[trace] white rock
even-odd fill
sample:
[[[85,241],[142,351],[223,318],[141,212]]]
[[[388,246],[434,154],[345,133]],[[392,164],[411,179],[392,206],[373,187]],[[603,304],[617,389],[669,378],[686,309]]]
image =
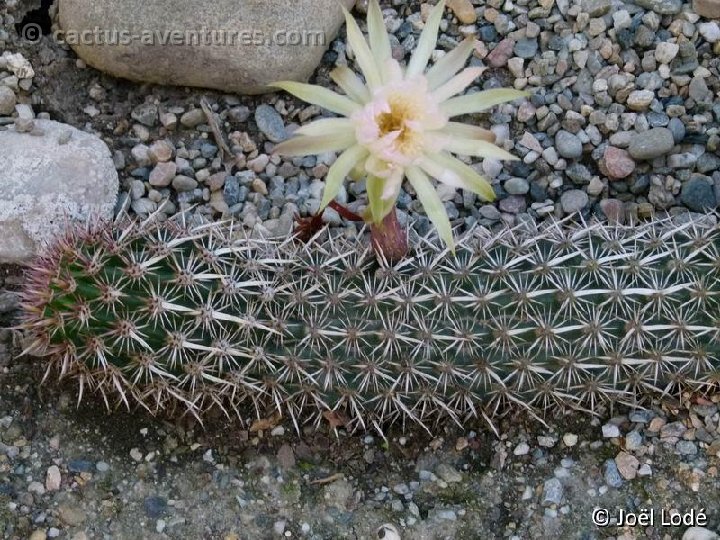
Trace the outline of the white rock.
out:
[[[717,22],[713,21],[712,22],[702,23],[698,24],[698,29],[703,38],[710,43],[714,43],[720,40],[720,26]]]
[[[673,60],[678,53],[679,49],[679,45],[674,43],[666,42],[661,42],[656,46],[655,53],[655,58],[658,62],[663,64],[667,64]]]
[[[10,71],[19,79],[33,78],[35,74],[31,64],[21,53],[10,53],[9,51],[5,51],[2,56],[5,64]]]
[[[704,527],[689,527],[682,536],[682,540],[716,540],[719,538],[717,534]]]
[[[59,469],[56,465],[52,465],[47,469],[46,476],[45,487],[47,491],[56,491],[60,488],[61,480],[61,474]]]
[[[19,133],[12,130],[0,131],[0,169],[2,176],[0,187],[0,263],[21,262],[31,259],[42,245],[62,230],[68,221],[85,221],[91,216],[111,218],[118,193],[118,178],[109,148],[98,137],[78,130],[71,126],[47,120],[35,120],[35,127],[42,132],[41,136]]]

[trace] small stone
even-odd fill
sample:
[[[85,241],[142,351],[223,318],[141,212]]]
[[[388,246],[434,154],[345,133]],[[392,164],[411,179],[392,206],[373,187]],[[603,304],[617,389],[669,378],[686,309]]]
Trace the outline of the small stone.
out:
[[[618,488],[622,486],[624,482],[622,476],[621,476],[614,459],[609,459],[605,461],[604,472],[604,477],[605,481],[609,486],[613,487]]]
[[[442,463],[436,467],[435,472],[437,476],[443,480],[448,483],[458,483],[462,481],[462,476],[455,468],[450,465]]]
[[[681,540],[718,540],[718,535],[705,527],[694,526],[686,529],[683,535]]]
[[[620,431],[617,425],[609,423],[602,426],[602,433],[604,438],[616,438],[620,436]]]
[[[697,26],[699,32],[707,42],[714,43],[720,41],[720,25],[714,21],[710,21],[712,22],[700,23]]]
[[[58,514],[61,521],[66,525],[74,527],[82,525],[86,519],[86,513],[80,508],[70,504],[61,504],[58,508]]]
[[[159,117],[161,125],[167,130],[172,131],[177,128],[178,119],[176,115],[172,113],[160,113]]]
[[[163,140],[156,141],[149,147],[148,154],[151,160],[155,163],[168,161],[172,158],[174,151],[174,147],[169,141]]]
[[[196,127],[206,121],[206,115],[202,109],[197,108],[187,112],[182,115],[180,119],[180,123],[185,127],[191,129]]]
[[[293,469],[296,463],[296,459],[293,451],[291,446],[287,444],[283,444],[278,451],[277,456],[278,462],[281,468],[288,470]]]
[[[506,38],[501,41],[498,44],[488,55],[486,59],[491,66],[497,68],[504,66],[512,55],[514,44],[514,40]]]
[[[683,4],[683,0],[635,0],[636,4],[646,9],[651,10],[659,15],[674,14],[680,13]]]
[[[710,101],[712,98],[712,93],[708,87],[703,77],[697,76],[694,76],[691,81],[688,88],[688,95],[697,102],[701,102]]]
[[[145,126],[150,127],[155,126],[158,120],[158,109],[157,105],[146,103],[135,107],[131,113],[131,117],[136,121]]]
[[[255,120],[259,130],[271,141],[277,143],[284,141],[287,137],[287,134],[283,119],[277,111],[272,107],[266,104],[261,104],[255,111]]]
[[[563,435],[563,443],[568,447],[573,447],[577,444],[578,440],[578,436],[575,434],[571,433],[567,433]]]
[[[172,181],[172,185],[174,189],[178,192],[188,192],[192,191],[197,188],[198,182],[194,179],[183,175],[179,175],[174,177]]]
[[[544,504],[559,504],[563,501],[564,490],[560,480],[556,478],[552,478],[544,482],[542,498]]]
[[[512,195],[523,195],[528,193],[530,187],[528,181],[523,178],[512,177],[505,182],[503,186],[506,192]]]
[[[144,507],[145,513],[148,517],[153,519],[157,519],[161,517],[166,513],[167,509],[167,501],[165,498],[157,496],[152,496],[146,498],[144,502]]]
[[[656,47],[655,52],[655,57],[656,61],[662,64],[668,64],[675,58],[678,53],[679,49],[679,45],[678,44],[665,41],[660,41]]]
[[[0,86],[0,115],[12,115],[15,110],[16,102],[16,98],[15,94],[12,89],[11,89],[6,86]]]
[[[697,446],[693,441],[680,440],[676,445],[676,450],[682,455],[695,455],[699,452]]]
[[[562,194],[561,199],[561,204],[565,213],[570,214],[578,212],[587,206],[589,202],[589,199],[587,193],[581,190],[574,189],[576,190],[569,190]]]
[[[538,49],[538,43],[536,39],[523,38],[517,41],[514,46],[514,52],[516,56],[525,59],[531,59],[535,57],[537,53]]]
[[[172,182],[177,172],[177,165],[173,162],[161,162],[156,165],[150,174],[149,179],[150,184],[155,187],[166,187]]]
[[[694,211],[701,212],[714,209],[717,205],[717,201],[714,187],[709,183],[701,178],[694,177],[683,185],[680,198],[684,205]]]
[[[666,154],[674,147],[675,143],[672,132],[667,128],[659,127],[650,129],[642,133],[639,133],[631,139],[628,151],[633,158],[639,160],[649,160]]]
[[[522,442],[517,445],[513,451],[513,454],[517,456],[521,456],[526,455],[528,454],[530,449],[529,445],[525,442]]]
[[[604,160],[604,166],[607,172],[608,176],[614,179],[619,179],[626,178],[634,172],[636,165],[629,153],[625,150],[611,146],[608,146],[605,151],[603,156]]]
[[[607,218],[609,223],[614,224],[622,224],[625,220],[625,207],[623,202],[617,199],[611,199],[603,199],[600,203],[600,208]]]
[[[582,143],[576,135],[564,130],[559,130],[555,137],[555,146],[560,156],[569,159],[579,159],[582,155]]]
[[[616,466],[621,476],[627,480],[631,480],[635,478],[640,464],[638,459],[633,455],[626,452],[620,452],[615,459]]]
[[[637,90],[632,92],[631,92],[627,99],[627,104],[630,109],[634,111],[646,111],[652,102],[655,96],[654,92],[647,90]]]
[[[61,474],[59,468],[55,465],[51,465],[47,470],[46,474],[45,489],[48,491],[56,491],[60,488],[61,482]]]
[[[29,540],[46,540],[47,536],[46,532],[43,530],[34,530],[29,537]]]
[[[474,24],[477,20],[477,15],[473,6],[470,0],[449,0],[447,3],[447,7],[451,10],[462,24]]]

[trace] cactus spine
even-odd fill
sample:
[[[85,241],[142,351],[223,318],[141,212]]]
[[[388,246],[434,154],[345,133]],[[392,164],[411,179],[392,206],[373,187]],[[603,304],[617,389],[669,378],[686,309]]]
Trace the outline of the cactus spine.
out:
[[[33,337],[32,353],[49,356],[49,371],[78,379],[81,397],[87,389],[102,393],[108,405],[138,403],[153,413],[180,405],[198,416],[211,407],[264,417],[281,412],[296,424],[320,420],[325,411],[335,411],[353,427],[378,428],[395,421],[428,424],[443,419],[492,418],[515,406],[539,415],[555,407],[595,410],[603,402],[637,403],[649,393],[705,392],[720,380],[720,226],[691,223],[678,225],[668,221],[635,227],[553,224],[531,235],[513,229],[494,234],[479,228],[462,237],[453,256],[432,239],[423,239],[407,259],[394,265],[379,263],[361,240],[316,239],[308,244],[254,239],[218,224],[188,229],[172,224],[129,223],[122,227],[97,225],[70,232],[52,246],[34,268],[23,297],[24,327]]]

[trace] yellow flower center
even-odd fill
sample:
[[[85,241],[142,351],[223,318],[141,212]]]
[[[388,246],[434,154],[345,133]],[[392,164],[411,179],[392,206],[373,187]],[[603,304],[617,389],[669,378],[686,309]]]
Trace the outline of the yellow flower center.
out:
[[[417,119],[419,111],[413,102],[396,97],[390,99],[388,103],[391,111],[381,113],[375,117],[375,121],[379,130],[379,136],[382,137],[394,132],[400,133],[393,143],[396,149],[406,155],[411,155],[415,154],[420,150],[419,145],[420,141],[418,135],[408,124]]]

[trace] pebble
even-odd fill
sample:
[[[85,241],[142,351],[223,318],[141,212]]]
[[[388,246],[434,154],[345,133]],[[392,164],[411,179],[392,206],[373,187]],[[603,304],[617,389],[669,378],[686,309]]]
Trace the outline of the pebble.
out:
[[[477,20],[477,16],[475,9],[470,0],[448,0],[447,6],[455,15],[462,24],[474,24]]]
[[[51,465],[47,470],[46,474],[45,489],[48,491],[56,491],[60,488],[62,477],[59,468],[55,465]]]
[[[207,121],[206,115],[202,109],[198,108],[189,111],[181,115],[180,121],[181,125],[185,127],[190,129],[194,128]]]
[[[604,477],[605,481],[609,486],[613,487],[618,488],[622,486],[624,482],[614,459],[609,459],[605,461],[604,470]]]
[[[581,190],[573,189],[562,194],[561,199],[561,204],[564,212],[569,214],[578,212],[587,206],[589,202],[589,199],[587,193]]]
[[[150,496],[145,499],[143,505],[145,513],[148,517],[153,519],[157,519],[163,516],[167,511],[167,501],[165,498],[158,496]]]
[[[609,145],[606,149],[603,157],[604,161],[604,166],[607,171],[608,176],[614,179],[622,179],[631,175],[634,171],[636,166],[635,162],[630,155],[628,151],[618,148]]]
[[[560,480],[556,478],[551,478],[551,479],[544,481],[542,498],[544,504],[559,504],[563,501],[564,490]]]
[[[582,155],[582,143],[576,135],[564,130],[557,131],[555,138],[555,146],[559,155],[568,159],[579,159]]]
[[[266,104],[262,104],[256,108],[254,117],[258,128],[270,141],[277,143],[281,142],[287,138],[287,134],[283,119],[277,111],[272,107]]]
[[[679,46],[675,43],[670,42],[666,41],[662,41],[657,44],[655,51],[655,59],[660,63],[665,64],[669,64],[677,55],[679,50]]]
[[[640,464],[638,458],[627,452],[620,452],[615,459],[615,464],[620,475],[627,480],[631,480],[635,478]]]
[[[666,154],[674,147],[675,143],[672,132],[667,128],[660,127],[650,129],[632,138],[628,150],[629,154],[635,159],[640,160],[649,160]]]
[[[158,109],[157,105],[151,104],[143,104],[134,108],[131,114],[132,119],[147,127],[153,127],[157,124],[158,118]]]
[[[563,435],[563,443],[568,447],[574,447],[578,442],[578,436],[575,434],[571,433],[567,433]]]
[[[15,110],[16,102],[16,98],[15,94],[12,89],[5,86],[0,86],[0,115],[11,115]]]
[[[634,111],[646,111],[655,97],[654,91],[646,90],[638,90],[631,92],[627,99],[627,104],[630,109]]]
[[[437,476],[443,480],[448,483],[456,483],[461,482],[463,478],[461,474],[453,467],[447,464],[441,463],[436,467],[435,472]]]
[[[700,178],[692,178],[682,186],[681,199],[684,205],[694,211],[701,212],[714,209],[718,205],[715,190],[711,184]]]
[[[522,195],[527,194],[530,188],[529,184],[527,180],[523,178],[512,177],[505,182],[503,187],[509,194],[514,195]]]
[[[154,167],[149,177],[149,184],[155,187],[165,187],[171,184],[177,172],[177,165],[173,162],[161,162]]]
[[[609,423],[602,425],[602,434],[604,438],[615,438],[620,437],[620,431],[617,425]]]
[[[528,454],[530,449],[529,445],[525,442],[522,442],[517,445],[513,451],[513,454],[517,456],[527,455]]]

